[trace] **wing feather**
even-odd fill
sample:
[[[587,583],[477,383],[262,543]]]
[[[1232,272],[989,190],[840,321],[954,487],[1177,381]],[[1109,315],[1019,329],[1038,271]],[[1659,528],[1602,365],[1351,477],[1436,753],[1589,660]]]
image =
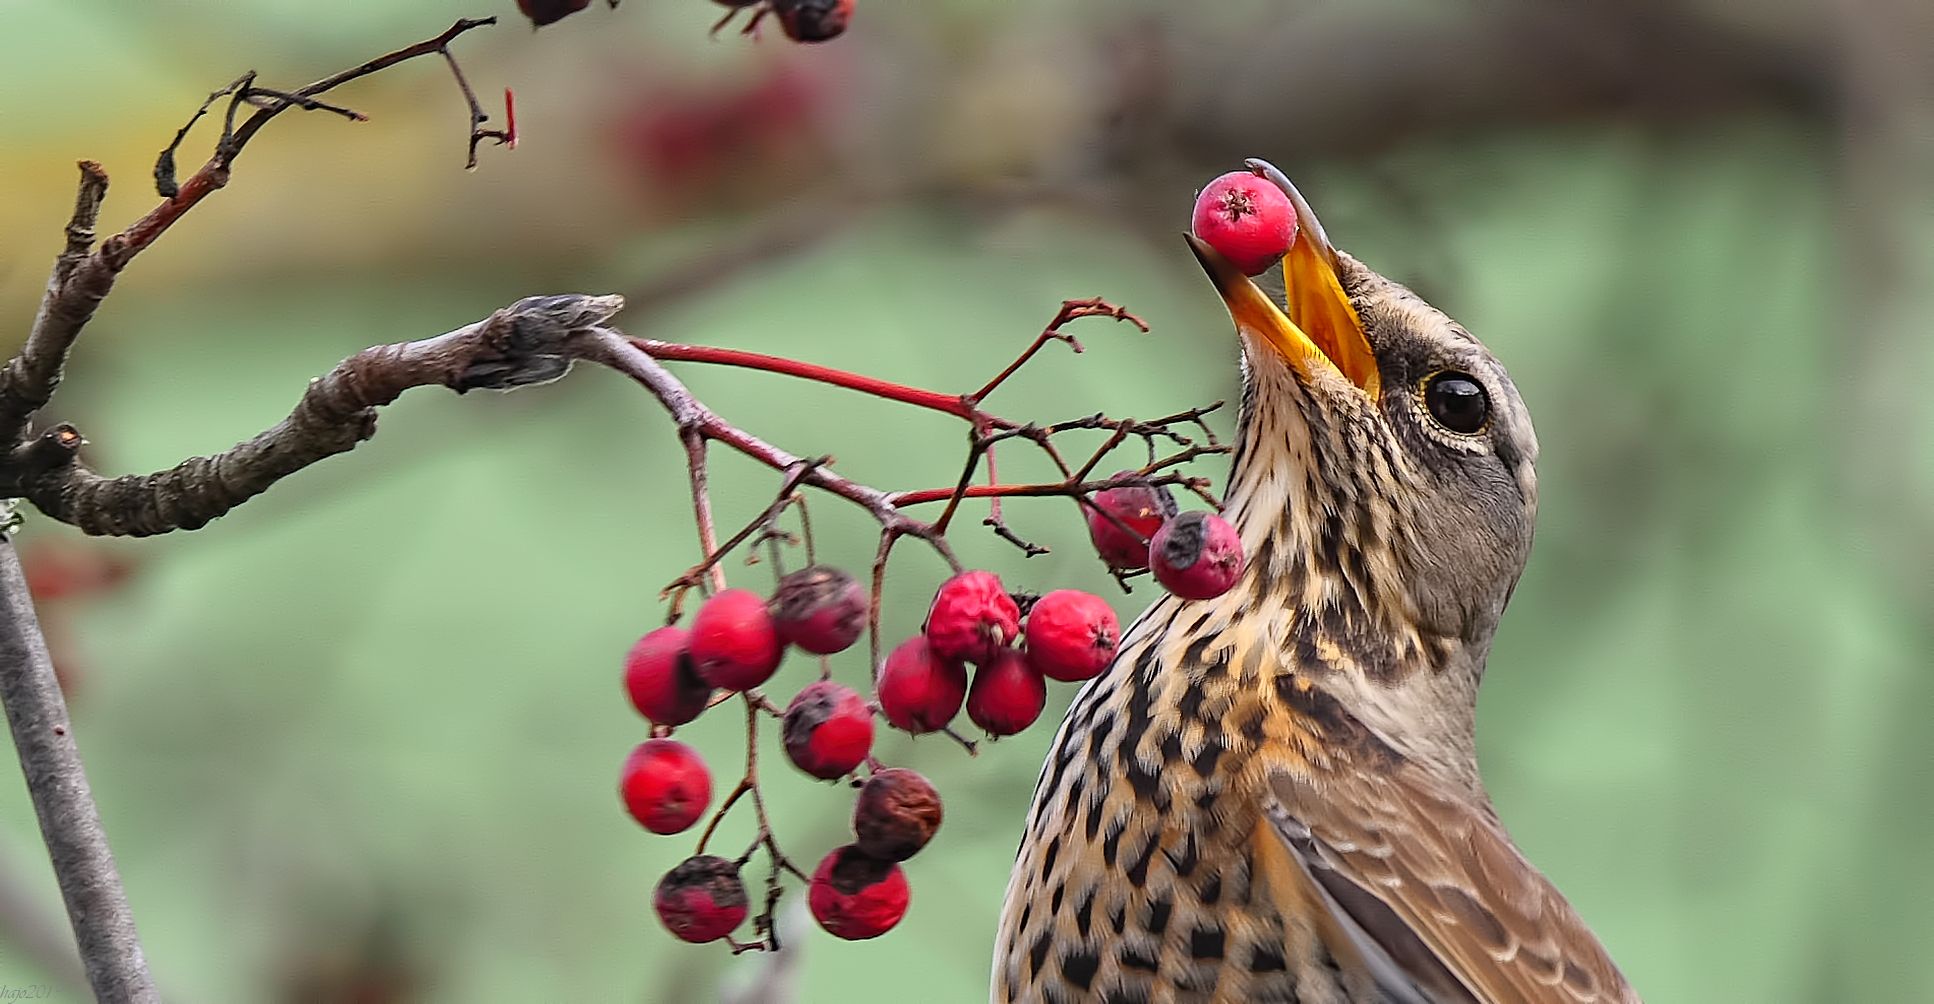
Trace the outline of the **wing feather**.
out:
[[[1283,771],[1271,778],[1270,821],[1378,973],[1387,991],[1443,1004],[1636,1004],[1640,1001],[1597,940],[1558,891],[1523,857],[1492,814],[1440,789],[1415,768],[1401,764],[1394,769],[1309,776]]]

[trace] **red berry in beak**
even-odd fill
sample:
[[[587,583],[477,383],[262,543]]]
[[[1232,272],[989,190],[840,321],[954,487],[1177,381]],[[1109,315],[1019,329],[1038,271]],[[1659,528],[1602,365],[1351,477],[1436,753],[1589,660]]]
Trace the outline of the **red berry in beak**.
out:
[[[1120,572],[1142,571],[1148,567],[1148,541],[1163,524],[1168,510],[1162,493],[1151,487],[1135,485],[1103,490],[1090,497],[1093,507],[1083,507],[1093,546],[1110,568]],[[1113,477],[1119,478],[1135,473],[1123,470]]]
[[[517,0],[518,9],[532,22],[534,27],[542,27],[556,22],[574,13],[582,11],[589,6],[590,0]]]
[[[647,633],[630,649],[625,661],[624,682],[631,701],[640,713],[654,723],[663,726],[677,726],[694,720],[707,707],[713,688],[696,677],[689,653],[689,631],[675,626],[666,626]]]
[[[783,657],[783,647],[764,598],[745,589],[727,588],[706,600],[691,624],[690,651],[696,674],[711,686],[743,692],[759,685],[771,677]]]
[[[1151,568],[1156,579],[1174,595],[1191,600],[1209,599],[1226,593],[1240,579],[1245,563],[1240,537],[1232,525],[1219,516],[1201,511],[1191,511],[1180,515],[1163,526],[1151,543]]]
[[[873,713],[861,696],[850,688],[830,681],[820,681],[805,687],[791,702],[783,717],[782,733],[787,754],[794,764],[808,774],[827,781],[850,774],[866,759],[873,740]]]
[[[1014,640],[1019,630],[1019,607],[992,572],[973,570],[955,575],[940,587],[929,610],[924,633],[934,653],[944,659],[981,663],[990,659]]]
[[[653,906],[662,923],[674,935],[687,942],[706,943],[727,936],[743,922],[748,912],[748,898],[737,864],[715,856],[701,855],[686,859],[662,878],[654,891]]]
[[[863,786],[855,806],[853,824],[857,847],[868,856],[882,861],[905,861],[925,847],[940,827],[943,816],[942,804],[936,790],[923,776],[909,769],[889,768],[874,773]]]
[[[620,791],[625,805],[634,818],[647,829],[657,834],[673,834],[687,829],[702,816],[711,799],[711,782],[708,770],[698,753],[683,743],[669,739],[651,739],[637,746],[623,765]]]
[[[853,577],[838,569],[815,565],[794,572],[784,577],[768,608],[781,639],[807,652],[824,655],[840,652],[851,646],[865,630],[870,606],[868,594]]]
[[[1057,590],[1040,597],[1029,611],[1025,628],[1027,662],[1045,676],[1058,681],[1072,682],[1090,679],[1100,674],[1113,660],[1119,641],[1120,631],[1116,614],[1106,601],[1090,593],[1077,590]]]
[[[900,865],[871,858],[851,844],[834,850],[817,866],[810,885],[808,901],[811,912],[825,930],[841,939],[862,940],[877,937],[894,927],[905,914],[910,900],[910,890]]]
[[[1238,171],[1219,176],[1198,194],[1193,213],[1192,232],[1251,277],[1267,270],[1286,254],[1297,233],[1296,210],[1288,195],[1269,180],[1251,171]]]
[[[959,711],[967,689],[966,668],[958,661],[942,659],[933,652],[924,636],[914,636],[892,650],[884,661],[875,683],[876,696],[882,713],[893,726],[914,735],[944,729]]]
[[[1030,665],[1021,653],[1012,649],[1004,649],[992,660],[982,663],[976,670],[966,704],[970,719],[991,735],[997,737],[1018,734],[1038,719],[1045,705],[1046,685],[1041,673]]]
[[[785,34],[794,41],[812,43],[827,41],[845,32],[854,7],[854,0],[770,0]]]

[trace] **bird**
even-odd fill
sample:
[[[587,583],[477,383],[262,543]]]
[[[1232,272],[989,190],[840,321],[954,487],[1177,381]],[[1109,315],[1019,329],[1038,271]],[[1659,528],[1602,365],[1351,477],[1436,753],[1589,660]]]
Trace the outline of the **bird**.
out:
[[[1036,787],[997,930],[990,999],[1008,1002],[1296,1002],[1300,1004],[1636,1004],[1639,997],[1577,912],[1511,841],[1479,777],[1474,734],[1476,696],[1496,629],[1528,557],[1537,509],[1537,440],[1521,395],[1496,357],[1463,327],[1410,291],[1334,247],[1300,191],[1272,164],[1247,162],[1290,196],[1301,229],[1282,262],[1283,306],[1207,244],[1187,238],[1239,332],[1243,393],[1223,511],[1241,537],[1247,567],[1232,590],[1208,601],[1160,597],[1123,634],[1114,663],[1078,693],[1056,735]]]

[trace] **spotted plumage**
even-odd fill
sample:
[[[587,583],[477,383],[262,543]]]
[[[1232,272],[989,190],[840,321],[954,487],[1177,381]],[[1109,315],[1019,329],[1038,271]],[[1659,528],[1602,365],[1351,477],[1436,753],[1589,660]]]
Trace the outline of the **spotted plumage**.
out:
[[[1210,601],[1157,600],[1125,633],[1115,664],[1081,691],[1061,727],[1039,781],[1001,919],[992,976],[995,1002],[1275,1001],[1308,1004],[1495,1002],[1633,1003],[1638,999],[1577,915],[1509,842],[1477,776],[1473,730],[1476,689],[1496,624],[1524,562],[1536,508],[1535,437],[1508,375],[1473,337],[1422,301],[1333,249],[1294,190],[1306,234],[1286,263],[1288,317],[1211,252],[1197,248],[1243,334],[1245,395],[1225,511],[1242,536],[1248,567],[1235,589]],[[1481,398],[1483,427],[1464,430]]]

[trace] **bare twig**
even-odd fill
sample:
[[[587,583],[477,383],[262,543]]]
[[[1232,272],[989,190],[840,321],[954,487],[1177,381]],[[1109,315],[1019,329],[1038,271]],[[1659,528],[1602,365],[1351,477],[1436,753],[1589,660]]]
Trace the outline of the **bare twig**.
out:
[[[0,542],[0,693],[21,765],[92,989],[98,1000],[113,1002],[152,1002],[158,999],[71,730],[66,707],[12,544]]]

